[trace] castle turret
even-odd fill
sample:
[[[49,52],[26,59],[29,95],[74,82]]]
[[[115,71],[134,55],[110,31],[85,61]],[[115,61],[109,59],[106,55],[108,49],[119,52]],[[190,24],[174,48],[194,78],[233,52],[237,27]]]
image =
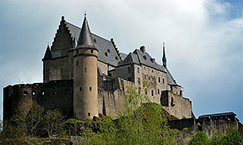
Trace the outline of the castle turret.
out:
[[[49,80],[49,73],[48,69],[50,64],[51,56],[51,51],[49,45],[50,44],[48,44],[44,57],[42,60],[43,62],[43,82],[48,82]]]
[[[163,65],[166,69],[166,61],[167,61],[165,53],[165,43],[163,41],[163,56],[162,59]]]
[[[77,119],[84,120],[89,119],[89,120],[93,119],[94,116],[98,116],[98,94],[97,73],[97,66],[98,50],[95,46],[92,38],[88,24],[88,22],[85,15],[79,38],[77,46],[73,51],[73,60],[74,58],[73,65],[74,70],[73,83],[73,103],[74,115]]]

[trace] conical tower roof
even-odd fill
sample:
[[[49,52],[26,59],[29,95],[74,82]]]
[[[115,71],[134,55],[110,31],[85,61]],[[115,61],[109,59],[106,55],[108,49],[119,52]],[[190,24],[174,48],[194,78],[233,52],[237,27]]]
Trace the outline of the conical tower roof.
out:
[[[51,59],[51,51],[49,45],[48,45],[43,59]]]
[[[95,48],[94,42],[92,37],[91,34],[88,23],[86,16],[85,15],[84,19],[80,33],[78,41],[77,47],[88,47]]]

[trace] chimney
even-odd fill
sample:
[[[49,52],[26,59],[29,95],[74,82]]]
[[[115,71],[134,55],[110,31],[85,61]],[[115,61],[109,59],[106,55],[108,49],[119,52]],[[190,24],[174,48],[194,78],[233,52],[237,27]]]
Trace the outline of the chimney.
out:
[[[145,46],[141,46],[140,49],[145,55]]]

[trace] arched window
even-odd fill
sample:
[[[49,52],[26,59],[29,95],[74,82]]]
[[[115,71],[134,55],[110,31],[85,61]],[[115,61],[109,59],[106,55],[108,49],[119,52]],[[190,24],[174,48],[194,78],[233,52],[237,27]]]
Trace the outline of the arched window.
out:
[[[151,96],[155,95],[153,94],[153,90],[151,90]]]
[[[89,87],[90,92],[92,89],[92,87]]]

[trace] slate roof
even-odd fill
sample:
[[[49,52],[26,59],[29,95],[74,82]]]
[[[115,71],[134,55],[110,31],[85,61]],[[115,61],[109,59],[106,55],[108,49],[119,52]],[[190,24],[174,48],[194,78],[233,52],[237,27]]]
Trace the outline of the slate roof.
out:
[[[120,53],[121,58],[119,57],[117,52],[114,46],[111,41],[105,39],[95,34],[91,33],[92,37],[93,38],[95,47],[99,50],[98,55],[98,61],[109,64],[116,67],[116,66],[120,66],[128,64],[133,63],[140,65],[142,64],[160,71],[166,72],[167,74],[167,83],[170,85],[177,85],[177,84],[167,68],[163,66],[156,63],[154,58],[151,57],[147,52],[143,53],[141,50],[137,49],[132,53],[130,53],[127,55],[124,53]],[[81,29],[78,27],[68,22],[65,22],[67,26],[70,31],[72,37],[74,37],[74,41],[73,44],[78,44],[75,41],[79,40],[79,37]]]
[[[140,50],[136,49],[133,53],[129,53],[126,57],[118,66],[126,65],[128,64],[132,64],[145,65],[147,66],[163,72],[166,72],[167,74],[167,83],[170,85],[177,85],[177,84],[174,79],[173,77],[167,68],[163,66],[156,63],[155,59],[150,56],[147,52],[144,53]]]
[[[209,118],[217,117],[230,116],[236,116],[236,114],[232,112],[227,112],[223,113],[219,113],[213,114],[202,115],[198,117],[200,119],[207,118],[211,117]]]
[[[77,45],[83,47],[81,46],[87,47],[87,46],[92,48],[96,47],[94,45],[94,41],[91,35],[91,33],[89,27],[88,22],[85,16],[83,23],[79,37]]]
[[[51,59],[51,51],[49,46],[49,44],[47,48],[43,59]]]
[[[117,66],[118,64],[121,60],[119,57],[117,52],[111,41],[105,39],[95,34],[91,33],[92,37],[93,38],[95,47],[99,50],[98,55],[98,61],[100,61],[109,64],[113,66]],[[68,22],[66,22],[66,24],[69,30],[73,38],[74,36],[75,40],[79,40],[80,28]],[[124,57],[124,54],[121,54],[121,57]]]

